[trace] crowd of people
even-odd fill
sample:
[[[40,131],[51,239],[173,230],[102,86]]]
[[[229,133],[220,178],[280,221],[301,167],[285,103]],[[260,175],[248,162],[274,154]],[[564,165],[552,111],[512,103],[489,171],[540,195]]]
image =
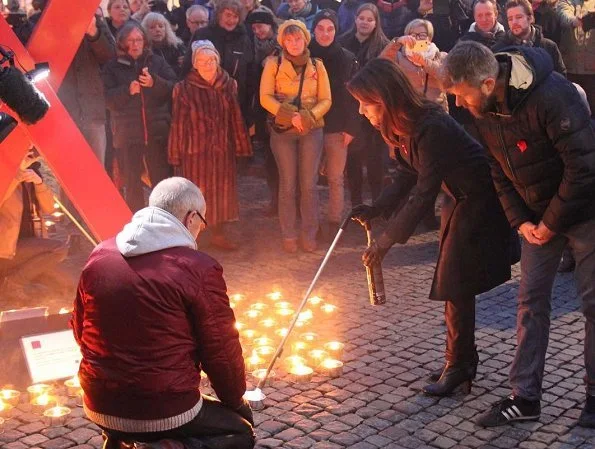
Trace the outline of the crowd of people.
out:
[[[232,328],[219,265],[188,251],[208,220],[213,244],[231,251],[238,246],[227,236],[224,224],[239,219],[237,184],[238,162],[260,150],[265,157],[272,212],[278,214],[284,252],[315,251],[325,230],[336,228],[345,214],[345,185],[350,193],[353,217],[364,222],[384,215],[389,224],[363,255],[365,265],[378,263],[395,243],[405,244],[419,223],[434,216],[434,204],[440,191],[443,195],[440,225],[440,250],[430,297],[445,302],[446,339],[445,364],[424,389],[424,394],[446,396],[462,385],[470,389],[479,361],[475,340],[475,296],[511,279],[510,265],[521,260],[517,329],[518,348],[509,374],[513,392],[477,419],[487,428],[518,420],[538,420],[548,336],[552,284],[564,252],[568,270],[574,265],[585,320],[586,402],[578,424],[595,428],[595,299],[592,276],[595,265],[595,31],[595,0],[528,1],[464,0],[377,1],[273,0],[188,0],[171,12],[162,1],[109,0],[105,20],[99,12],[93,19],[60,91],[61,97],[130,206],[137,214],[120,235],[94,251],[81,280],[73,324],[85,358],[82,367],[87,413],[97,423],[110,431],[144,435],[154,422],[162,433],[179,427],[199,434],[213,409],[196,394],[196,379],[180,379],[170,415],[158,416],[133,397],[124,412],[117,407],[118,381],[109,387],[108,372],[118,372],[117,359],[137,347],[123,347],[119,357],[102,359],[109,327],[85,336],[85,314],[100,316],[113,298],[147,295],[145,286],[129,281],[141,273],[152,287],[149,302],[172,290],[179,299],[188,294],[180,285],[170,285],[174,276],[187,274],[184,263],[196,262],[195,275],[206,280],[193,307],[201,312],[211,295],[222,323],[223,343],[205,331],[228,356],[224,361],[204,350],[206,369],[241,378],[236,331]],[[254,444],[249,410],[237,391],[232,394],[220,385],[223,402],[236,411],[234,434],[248,447]],[[162,261],[162,248],[180,258],[170,274],[151,271],[152,259]],[[330,186],[327,217],[322,221],[317,186],[322,172]],[[25,21],[14,27],[25,42],[35,26]],[[372,202],[363,205],[364,166]],[[387,163],[395,165],[391,184],[384,186]],[[149,208],[145,208],[147,187],[155,187],[149,199]],[[163,245],[149,236],[165,233],[164,241]],[[168,365],[158,380],[167,385]],[[185,363],[197,360],[190,348]],[[123,264],[122,258],[135,258],[134,264]],[[100,276],[110,271],[111,284]],[[135,237],[143,230],[147,242]],[[30,172],[20,182],[35,178]],[[152,317],[166,319],[151,309]]]

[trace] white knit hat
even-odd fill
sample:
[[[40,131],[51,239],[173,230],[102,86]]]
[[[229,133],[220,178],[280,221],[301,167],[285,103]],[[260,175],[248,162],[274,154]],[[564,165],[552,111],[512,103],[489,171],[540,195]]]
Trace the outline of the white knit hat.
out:
[[[213,43],[209,40],[199,40],[192,42],[191,46],[192,54],[192,61],[193,65],[198,54],[202,51],[210,51],[216,55],[218,63],[220,63],[220,55]]]

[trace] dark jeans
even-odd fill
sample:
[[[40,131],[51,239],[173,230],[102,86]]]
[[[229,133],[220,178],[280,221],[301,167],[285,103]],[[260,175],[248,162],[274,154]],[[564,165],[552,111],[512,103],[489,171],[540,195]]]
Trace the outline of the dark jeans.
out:
[[[514,360],[510,370],[510,380],[514,394],[529,400],[540,400],[549,334],[552,288],[562,254],[567,244],[576,258],[575,278],[577,285],[577,291],[585,319],[584,359],[586,371],[586,387],[588,395],[595,395],[595,280],[593,276],[595,272],[595,219],[571,227],[567,232],[555,236],[551,241],[541,246],[531,244],[523,240],[521,256],[521,279],[518,296],[517,321],[517,348]]]
[[[367,172],[367,179],[371,194],[373,200],[377,199],[383,188],[385,165],[384,159],[388,153],[388,149],[379,132],[369,124],[362,126],[362,131],[351,143],[348,148],[347,161],[346,166],[348,182],[352,205],[361,204],[362,200],[363,178],[363,167],[366,166]]]
[[[148,172],[150,182],[153,187],[159,182],[172,175],[172,170],[168,163],[167,154],[167,142],[159,140],[150,142],[148,146],[142,145],[131,145],[127,148],[115,150],[119,177],[121,180],[123,196],[133,213],[145,207],[144,192],[144,185],[142,180],[142,176],[145,170],[145,165]]]
[[[0,259],[0,278],[6,277],[20,284],[24,284],[34,280],[47,272],[59,270],[59,263],[63,261],[67,256],[68,250],[67,246],[63,243],[57,240],[38,238],[28,238],[20,239],[17,243],[16,256],[12,259]],[[53,278],[60,280],[60,276],[57,275]],[[67,282],[65,278],[64,282],[65,286]]]
[[[144,433],[127,433],[103,429],[108,439],[105,449],[118,449],[117,441],[153,442],[165,439],[183,440],[190,438],[198,438],[205,448],[212,449],[252,449],[255,444],[255,436],[252,426],[236,412],[226,407],[213,398],[203,395],[203,404],[197,416],[190,422],[178,428],[167,431]]]

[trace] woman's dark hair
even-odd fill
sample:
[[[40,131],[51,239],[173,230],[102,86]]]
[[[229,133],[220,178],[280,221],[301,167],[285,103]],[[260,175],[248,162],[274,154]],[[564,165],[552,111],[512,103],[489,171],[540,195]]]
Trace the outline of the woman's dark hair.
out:
[[[142,26],[136,21],[128,20],[119,30],[117,34],[116,40],[116,44],[117,48],[119,54],[128,54],[128,46],[126,42],[127,39],[133,30],[138,30],[142,34],[143,38],[143,48],[145,52],[149,51],[151,46],[146,32]]]
[[[437,104],[427,99],[412,87],[408,79],[394,62],[383,58],[374,58],[365,65],[348,83],[347,88],[356,99],[365,103],[380,106],[381,112],[379,129],[385,141],[391,145],[399,145],[398,135],[407,136],[413,135],[417,126],[429,113],[437,111],[443,112],[442,108]]]
[[[380,16],[378,8],[372,3],[363,3],[357,10],[355,16],[356,20],[362,11],[370,11],[375,19],[376,25],[374,30],[368,39],[370,43],[366,55],[366,60],[369,60],[378,56],[384,48],[389,42],[389,40],[384,33],[382,28]],[[351,33],[355,34],[357,32],[355,22]]]

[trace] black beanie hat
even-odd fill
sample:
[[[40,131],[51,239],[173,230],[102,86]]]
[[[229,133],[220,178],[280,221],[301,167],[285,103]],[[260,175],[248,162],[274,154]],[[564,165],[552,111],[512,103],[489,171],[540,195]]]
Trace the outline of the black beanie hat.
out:
[[[338,18],[336,12],[331,9],[323,9],[316,14],[313,20],[312,25],[311,31],[313,32],[319,22],[324,19],[330,20],[334,24],[336,33],[339,33]]]
[[[270,25],[274,27],[276,25],[273,14],[268,8],[260,6],[251,12],[247,17],[246,22],[251,25],[255,23],[259,23],[266,24]]]

